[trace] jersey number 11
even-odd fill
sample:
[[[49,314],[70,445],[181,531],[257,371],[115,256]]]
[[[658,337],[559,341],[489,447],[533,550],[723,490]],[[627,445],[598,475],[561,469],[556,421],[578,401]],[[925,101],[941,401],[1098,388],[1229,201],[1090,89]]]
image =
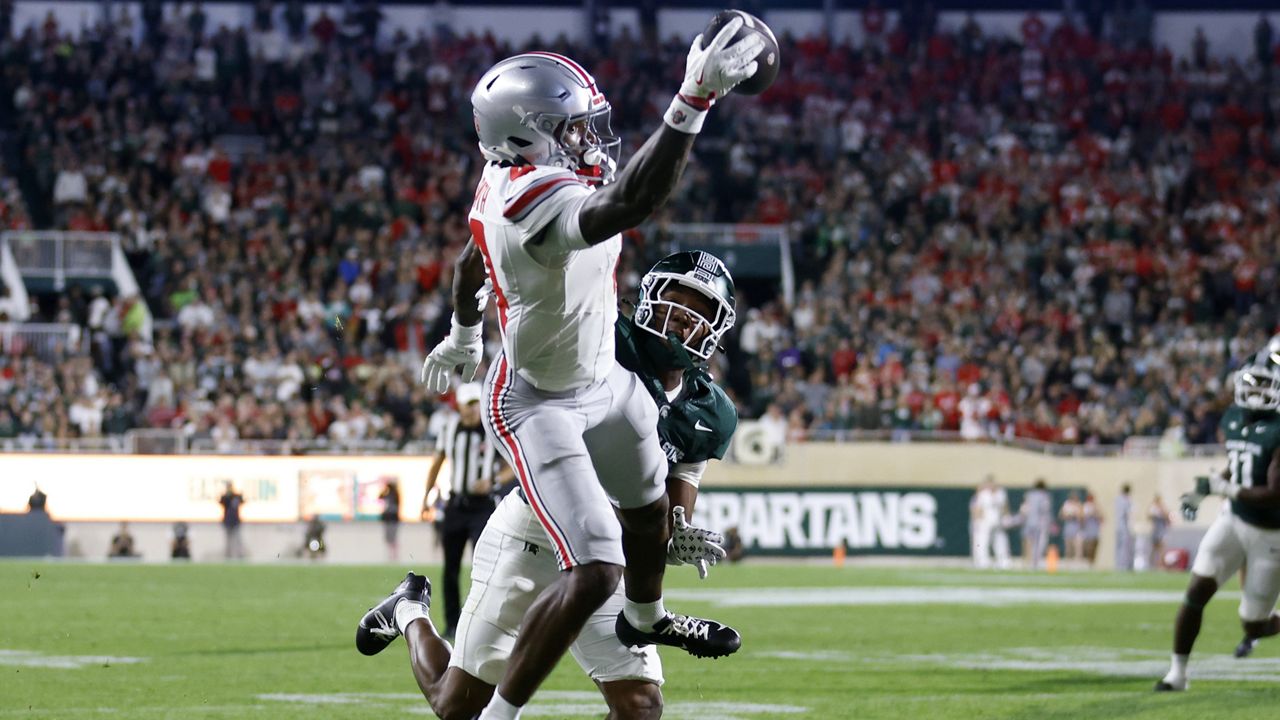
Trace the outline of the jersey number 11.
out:
[[[1253,454],[1245,450],[1233,449],[1228,452],[1228,459],[1231,484],[1243,487],[1251,487],[1253,483],[1253,469],[1254,461]]]

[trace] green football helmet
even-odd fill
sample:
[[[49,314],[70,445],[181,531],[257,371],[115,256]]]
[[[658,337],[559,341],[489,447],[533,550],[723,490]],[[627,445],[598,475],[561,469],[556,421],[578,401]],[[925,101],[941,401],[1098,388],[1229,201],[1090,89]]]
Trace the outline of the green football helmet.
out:
[[[1277,335],[1248,363],[1235,373],[1234,384],[1234,394],[1235,404],[1247,410],[1258,411],[1280,411],[1280,335]]]
[[[654,265],[641,281],[639,303],[634,318],[636,326],[665,339],[675,331],[669,327],[673,309],[679,309],[697,324],[681,343],[690,354],[702,361],[707,361],[719,346],[722,337],[736,322],[734,282],[723,262],[710,253],[699,251],[684,251],[667,256]],[[664,294],[675,285],[691,289],[706,297],[715,310],[714,317],[706,317],[703,313],[673,300],[664,298]]]

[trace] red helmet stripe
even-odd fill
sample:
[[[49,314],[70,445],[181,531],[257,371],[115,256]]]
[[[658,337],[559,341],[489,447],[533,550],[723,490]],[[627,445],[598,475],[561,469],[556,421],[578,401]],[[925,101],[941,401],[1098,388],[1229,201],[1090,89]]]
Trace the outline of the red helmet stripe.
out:
[[[587,83],[592,93],[595,94],[599,92],[591,75],[580,65],[568,57],[555,53],[544,51],[532,51],[524,54],[550,58],[568,67],[579,75],[583,81]]]

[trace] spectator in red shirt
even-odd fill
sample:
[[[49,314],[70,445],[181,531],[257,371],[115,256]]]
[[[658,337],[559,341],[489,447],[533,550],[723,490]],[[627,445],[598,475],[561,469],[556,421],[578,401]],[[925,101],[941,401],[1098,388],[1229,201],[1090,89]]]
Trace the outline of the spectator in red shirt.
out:
[[[857,365],[857,354],[852,348],[850,340],[846,338],[841,338],[836,349],[833,353],[830,361],[832,373],[835,378],[841,378],[849,376]]]

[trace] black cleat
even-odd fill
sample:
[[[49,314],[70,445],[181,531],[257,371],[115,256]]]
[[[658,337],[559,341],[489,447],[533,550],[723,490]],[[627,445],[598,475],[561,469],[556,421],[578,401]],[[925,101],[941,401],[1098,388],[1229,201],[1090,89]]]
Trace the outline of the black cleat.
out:
[[[615,632],[620,641],[628,647],[639,647],[651,644],[665,645],[682,649],[695,657],[704,658],[717,658],[733,654],[741,647],[741,636],[737,631],[716,621],[669,613],[657,623],[652,631],[644,632],[631,625],[626,619],[623,613],[619,613],[615,627]]]
[[[1239,659],[1248,657],[1252,654],[1258,643],[1260,638],[1250,638],[1246,636],[1236,647],[1234,653],[1234,657]]]
[[[1173,684],[1162,679],[1155,684],[1154,689],[1155,692],[1178,692],[1185,691],[1189,684],[1185,682],[1180,685]]]
[[[371,656],[380,652],[401,634],[395,623],[395,608],[400,601],[422,603],[425,612],[430,606],[430,581],[425,577],[409,572],[404,579],[389,596],[365,613],[357,627],[356,638],[356,647],[362,654]]]

